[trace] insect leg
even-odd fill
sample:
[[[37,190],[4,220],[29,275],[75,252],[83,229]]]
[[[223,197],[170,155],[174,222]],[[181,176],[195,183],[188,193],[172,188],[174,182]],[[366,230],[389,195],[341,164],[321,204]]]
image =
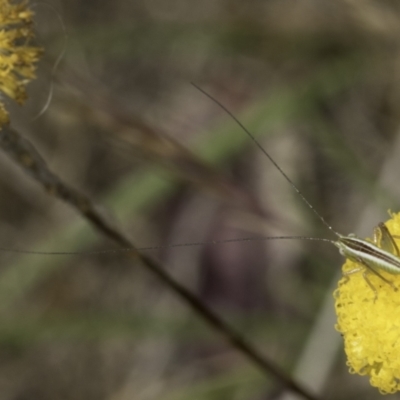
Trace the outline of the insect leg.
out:
[[[394,239],[399,237],[391,235],[384,223],[380,223],[374,230],[374,234],[373,239],[374,244],[383,249],[399,257],[400,253],[399,249]]]
[[[392,281],[389,280],[383,276],[373,267],[366,261],[361,259],[358,259],[357,262],[358,262],[364,266],[370,271],[374,273],[376,275],[381,279],[392,287],[394,291],[397,291],[398,290],[396,286],[394,285]],[[365,274],[365,273],[367,270],[363,273],[364,280],[365,279],[369,285],[369,286],[373,286],[372,285],[366,277]]]
[[[374,302],[376,301],[377,297],[378,297],[376,288],[374,286],[370,281],[367,276],[367,271],[370,269],[367,267],[368,268],[367,270],[365,266],[361,266],[363,267],[358,267],[348,271],[344,272],[343,271],[343,275],[346,279],[346,282],[348,282],[350,274],[351,275],[359,272],[363,272],[363,277],[366,282],[371,289],[374,293],[375,294],[374,298]],[[358,260],[356,261],[362,264],[363,263],[359,260]]]
[[[349,276],[355,273],[360,272],[362,271],[362,275],[365,281],[374,293],[374,302],[378,299],[378,295],[377,291],[375,287],[368,278],[367,274],[369,270],[370,271],[373,271],[375,273],[386,282],[390,284],[391,282],[388,281],[384,278],[378,273],[359,259],[356,261],[364,266],[358,267],[353,269],[349,271],[344,272],[343,275],[347,278],[347,282],[349,280]]]
[[[387,279],[383,276],[373,267],[366,261],[361,259],[362,258],[355,258],[354,261],[362,265],[364,267],[358,267],[344,273],[342,274],[346,277],[355,273],[363,271],[363,278],[374,293],[375,295],[374,300],[375,302],[378,296],[376,288],[374,286],[368,278],[367,274],[369,273],[367,272],[372,272],[386,283],[390,285],[393,289],[393,290],[398,291],[397,287],[393,284],[393,282]]]
[[[366,269],[365,268],[363,274],[362,274],[364,279],[368,285],[372,290],[374,293],[374,302],[376,301],[378,297],[378,293],[375,287],[368,278],[367,275],[368,270]]]
[[[368,270],[372,272],[388,284],[396,291],[398,290],[396,286],[393,283],[393,282],[384,277],[374,268],[365,261],[360,259],[360,260],[357,261],[369,269]]]

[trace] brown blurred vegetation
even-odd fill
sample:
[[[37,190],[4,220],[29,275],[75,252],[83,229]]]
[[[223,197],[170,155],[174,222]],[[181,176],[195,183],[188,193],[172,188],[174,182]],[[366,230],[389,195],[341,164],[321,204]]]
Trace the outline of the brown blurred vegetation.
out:
[[[118,219],[139,247],[157,246],[255,236],[296,235],[330,237],[328,232],[234,122],[221,109],[192,86],[194,81],[231,109],[259,139],[320,212],[339,233],[353,231],[366,204],[397,210],[399,199],[380,184],[380,168],[395,150],[400,114],[400,11],[397,1],[333,1],[135,0],[93,1],[52,1],[68,31],[67,51],[55,75],[53,97],[43,116],[34,119],[45,103],[51,86],[52,68],[65,40],[61,24],[53,10],[39,3],[35,8],[39,41],[46,50],[37,81],[30,85],[29,103],[20,109],[11,104],[13,126],[36,144],[54,171],[63,179],[90,195]],[[146,400],[261,399],[279,398],[281,388],[263,376],[203,324],[190,310],[146,271],[117,255],[74,257],[17,256],[1,252],[0,398],[21,400],[80,399]],[[342,261],[333,248],[313,242],[285,241],[256,242],[159,249],[151,253],[179,280],[250,338],[266,354],[290,374],[312,330],[324,297],[331,295],[330,285]],[[47,195],[2,154],[0,158],[1,217],[0,246],[36,250],[94,250],[114,247],[64,204]],[[342,348],[338,356],[329,361],[329,378],[322,385],[321,399],[377,398],[379,394],[362,378],[348,375]],[[316,370],[327,360],[315,357],[312,367]],[[356,233],[367,236],[379,220],[370,220],[370,230]]]

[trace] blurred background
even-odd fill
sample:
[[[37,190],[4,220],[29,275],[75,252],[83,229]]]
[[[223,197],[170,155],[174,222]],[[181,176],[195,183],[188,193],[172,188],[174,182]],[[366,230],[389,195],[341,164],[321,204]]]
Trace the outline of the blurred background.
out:
[[[332,293],[338,278],[342,260],[333,245],[303,240],[271,240],[169,248],[173,244],[263,236],[300,235],[335,239],[236,123],[218,106],[190,83],[196,83],[230,109],[260,141],[325,219],[339,232],[371,236],[374,225],[387,218],[387,209],[399,210],[398,179],[400,100],[400,7],[396,1],[238,0],[133,0],[95,1],[62,0],[34,4],[38,42],[46,51],[38,69],[38,79],[29,85],[29,101],[23,108],[10,103],[13,126],[33,142],[58,176],[102,205],[109,217],[120,223],[138,247],[163,246],[149,252],[176,278],[240,331],[283,370],[312,386],[325,399],[376,399],[381,395],[363,378],[349,374],[339,335],[334,329]],[[0,254],[0,383],[1,399],[36,400],[65,399],[161,400],[284,399],[285,391],[277,381],[267,378],[227,344],[149,272],[118,254],[64,257]],[[47,194],[4,155],[0,153],[0,243],[2,247],[49,251],[94,251],[116,247],[66,205]],[[52,68],[65,47],[65,53],[57,69]]]

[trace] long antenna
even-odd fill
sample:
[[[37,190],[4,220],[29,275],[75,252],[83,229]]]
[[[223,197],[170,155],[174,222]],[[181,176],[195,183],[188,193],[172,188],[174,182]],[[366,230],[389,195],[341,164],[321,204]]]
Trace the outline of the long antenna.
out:
[[[195,83],[191,82],[194,87],[206,96],[215,103],[231,117],[243,130],[253,142],[271,162],[286,180],[299,195],[305,204],[309,207],[325,226],[337,236],[342,237],[339,233],[334,230],[327,222],[317,211],[307,199],[300,190],[282,169],[267,151],[263,147],[260,143],[255,137],[240,121],[230,110],[215,98],[203,89],[196,85]]]
[[[237,242],[265,241],[270,240],[309,240],[336,243],[331,239],[300,236],[279,236],[267,237],[257,236],[255,237],[249,237],[233,239],[216,240],[201,242],[190,242],[173,244],[158,246],[152,246],[135,248],[110,249],[90,251],[77,251],[73,252],[63,251],[43,251],[27,250],[15,248],[8,248],[0,247],[0,252],[23,254],[46,256],[84,256],[106,254],[126,253],[138,251],[151,251],[166,248],[191,247],[196,246],[226,244]],[[324,218],[320,215],[303,194],[300,190],[282,169],[267,151],[263,148],[258,140],[254,136],[239,120],[229,109],[204,90],[192,82],[193,86],[219,106],[223,110],[238,124],[253,142],[271,162],[286,180],[299,195],[305,204],[309,207],[328,229],[340,238],[342,236],[331,227]]]
[[[300,236],[283,236],[263,237],[257,236],[259,237],[250,237],[234,239],[215,240],[202,242],[190,242],[166,245],[135,248],[107,249],[103,250],[67,252],[69,251],[43,251],[27,250],[15,248],[6,248],[0,247],[0,252],[32,255],[49,256],[85,256],[107,254],[128,253],[138,251],[150,251],[168,248],[187,247],[191,247],[209,245],[213,245],[228,244],[236,242],[247,242],[273,240],[285,240],[283,239],[292,240],[294,239],[320,241],[334,243],[334,241],[325,238],[321,238]]]

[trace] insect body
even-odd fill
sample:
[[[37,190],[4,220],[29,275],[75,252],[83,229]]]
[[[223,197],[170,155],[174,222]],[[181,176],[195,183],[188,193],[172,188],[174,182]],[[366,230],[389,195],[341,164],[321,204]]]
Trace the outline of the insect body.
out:
[[[367,270],[371,271],[387,283],[391,285],[396,291],[397,289],[394,285],[379,273],[379,270],[383,270],[393,274],[400,274],[400,256],[398,247],[393,238],[384,224],[380,223],[375,229],[373,243],[358,238],[354,235],[340,236],[338,240],[332,243],[339,248],[340,253],[345,257],[350,259],[362,265],[362,267],[356,268],[346,273],[346,276],[356,272],[363,271],[363,277],[377,296],[376,290],[366,275]]]
[[[363,263],[371,265],[371,268],[381,269],[393,274],[400,274],[400,264],[399,251],[396,244],[385,225],[382,223],[377,227],[375,229],[374,240],[374,244],[370,243],[365,240],[360,239],[352,235],[341,237],[334,244],[338,247],[341,254],[345,257],[359,261],[361,259]],[[388,242],[391,247],[386,247]],[[379,243],[382,248],[377,246]],[[381,238],[377,239],[379,235]]]

